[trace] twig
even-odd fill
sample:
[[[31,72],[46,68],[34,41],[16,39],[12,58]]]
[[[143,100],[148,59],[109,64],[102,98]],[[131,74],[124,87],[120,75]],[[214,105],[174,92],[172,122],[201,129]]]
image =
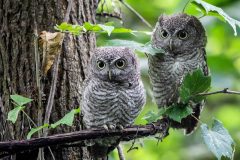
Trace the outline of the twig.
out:
[[[30,119],[30,121],[34,126],[35,127],[39,127],[37,125],[31,118],[24,110],[21,110],[28,119],[29,121]]]
[[[51,87],[49,95],[46,109],[45,113],[44,124],[48,124],[49,122],[50,116],[52,111],[52,107],[54,102],[54,98],[55,94],[57,81],[58,73],[58,66],[60,58],[60,54],[58,54],[57,57],[56,61],[54,65],[53,72],[53,78],[51,83]],[[47,136],[48,132],[47,128],[46,130],[45,128],[43,131],[43,136]]]
[[[198,17],[199,20],[207,15],[203,14],[202,16]]]
[[[52,107],[54,102],[54,98],[56,90],[57,79],[58,75],[58,67],[60,59],[60,54],[58,54],[56,58],[56,61],[53,68],[53,72],[52,76],[53,76],[51,84],[51,87],[48,99],[46,110],[45,112],[44,123],[49,123],[50,116],[52,111]],[[68,4],[66,13],[64,19],[65,22],[68,22],[69,21],[69,17],[72,7],[72,0],[68,0]],[[48,132],[47,128],[43,130],[43,135],[46,136],[47,136]]]
[[[145,23],[151,30],[153,28],[151,24],[146,20],[134,9],[127,3],[123,0],[119,0],[123,5],[131,11],[139,18],[140,18],[143,23]]]
[[[37,123],[40,127],[42,124],[42,96],[41,83],[40,79],[41,80],[39,72],[40,72],[40,55],[38,51],[38,28],[36,18],[36,3],[35,1],[33,2],[34,6],[34,23],[34,50],[35,68],[37,92],[38,99],[37,104],[38,113],[37,118]],[[38,154],[38,158],[36,159],[43,160],[44,160],[44,154],[43,149],[39,149]],[[38,133],[38,137],[41,137],[42,133],[40,130]],[[29,118],[28,121],[29,123]]]
[[[138,147],[134,147],[136,138],[134,138],[134,139],[130,148],[128,149],[127,153],[135,149],[138,149]],[[137,137],[138,133],[138,129],[137,132],[135,136],[136,137]],[[154,129],[156,130],[155,127]],[[151,124],[152,124],[152,123],[151,122]]]
[[[204,123],[198,118],[192,114],[191,115],[192,117],[202,124]]]
[[[114,18],[121,20],[122,20],[122,17],[119,15],[114,14],[110,13],[106,13],[105,12],[101,13],[96,13],[96,16],[111,17]]]
[[[157,133],[165,133],[168,129],[169,125],[166,119],[162,119],[160,123],[158,121],[155,126],[154,128],[151,124],[140,126],[134,126],[128,127],[122,130],[114,130],[106,131],[105,129],[83,130],[70,133],[60,134],[49,136],[48,137],[34,138],[29,140],[13,141],[4,142],[0,142],[0,153],[0,158],[5,157],[6,153],[13,154],[21,152],[28,150],[32,150],[40,148],[49,146],[58,145],[75,142],[86,140],[98,139],[99,138],[111,137],[120,136],[120,140],[123,141],[128,141],[137,138],[145,137],[155,135],[152,133],[156,133],[156,130],[158,131]],[[1,154],[2,153],[4,153],[4,155]]]
[[[191,0],[188,0],[183,9],[182,13],[184,13],[186,8],[187,8],[187,6]]]
[[[119,160],[125,160],[124,154],[122,148],[120,144],[117,146],[117,147],[119,158]]]
[[[1,96],[0,97],[0,114],[1,112],[4,113],[3,108],[4,110],[4,108]]]
[[[201,93],[196,95],[199,96],[207,96],[217,94],[233,94],[240,95],[240,92],[238,91],[232,91],[227,88],[224,89],[219,91],[210,92],[206,93]]]
[[[165,132],[163,132],[159,133],[159,136],[158,137],[154,137],[158,140],[157,142],[157,146],[161,140],[162,143],[163,138],[168,136],[169,134],[169,130],[165,130]],[[161,120],[157,120],[157,123],[161,123]],[[166,119],[168,124],[169,124],[169,119],[168,118]],[[155,127],[155,124],[154,123],[150,123],[154,126],[152,127]]]
[[[59,64],[60,58],[60,54],[58,54],[56,58],[56,61],[54,65],[53,70],[52,78],[51,87],[48,99],[45,113],[44,122],[45,123],[49,123],[50,116],[51,114],[54,101],[55,91],[56,93],[56,88],[58,73]],[[72,7],[72,0],[68,0],[68,4],[66,13],[64,18],[64,22],[68,22],[69,20],[70,14]],[[48,134],[48,129],[46,128],[44,129],[43,130],[43,135],[45,138]],[[51,150],[49,146],[48,148],[49,150],[53,159],[55,159],[54,155]]]
[[[69,21],[70,13],[72,9],[72,1],[74,0],[68,0],[68,4],[66,14],[65,12],[64,22],[68,22]]]
[[[55,160],[55,157],[53,153],[51,148],[49,146],[48,149],[53,159],[54,160]]]

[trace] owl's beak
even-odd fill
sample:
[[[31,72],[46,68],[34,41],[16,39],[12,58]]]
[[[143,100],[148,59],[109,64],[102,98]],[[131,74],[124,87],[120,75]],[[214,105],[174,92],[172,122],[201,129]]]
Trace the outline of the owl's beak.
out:
[[[169,47],[171,51],[173,48],[172,43],[172,39],[170,39],[169,43]]]
[[[110,69],[108,72],[109,80],[113,79],[112,78],[112,74]]]

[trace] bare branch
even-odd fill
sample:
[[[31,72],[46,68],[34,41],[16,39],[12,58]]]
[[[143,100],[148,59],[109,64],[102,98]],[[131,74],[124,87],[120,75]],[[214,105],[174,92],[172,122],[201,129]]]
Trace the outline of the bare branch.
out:
[[[240,92],[236,91],[232,91],[227,88],[224,89],[219,91],[210,92],[206,93],[201,93],[196,95],[199,96],[207,96],[217,94],[233,94],[240,95]]]
[[[191,0],[188,0],[185,5],[183,9],[182,13],[185,13],[185,11],[188,5]]]
[[[136,16],[140,18],[143,23],[145,23],[151,30],[153,28],[151,24],[146,20],[134,9],[127,3],[123,0],[119,0],[122,4],[136,15]]]
[[[120,143],[117,147],[119,158],[119,160],[125,160],[124,154],[121,146],[120,147]]]
[[[168,135],[168,130],[169,126],[168,121],[167,119],[161,119],[154,123],[154,125],[152,124],[128,127],[122,130],[114,130],[106,131],[105,129],[101,129],[83,130],[75,132],[62,134],[53,135],[51,136],[38,138],[34,138],[29,140],[13,141],[4,142],[0,142],[0,158],[5,157],[5,156],[17,153],[36,149],[50,146],[57,145],[61,146],[61,145],[70,143],[83,142],[81,143],[77,143],[82,146],[86,146],[86,144],[82,141],[87,140],[91,140],[95,139],[108,137],[119,136],[121,141],[128,141],[137,138],[145,137],[154,135],[158,133],[165,135]]]
[[[61,54],[58,54],[55,60],[55,63],[53,69],[52,76],[51,87],[47,103],[46,111],[45,112],[44,123],[47,124],[49,123],[50,116],[51,114],[54,101],[54,98],[56,90],[58,74],[59,67],[60,55]],[[64,22],[68,22],[69,21],[70,13],[72,8],[73,0],[68,0],[68,4],[66,13],[64,18]],[[48,133],[48,130],[46,129],[43,130],[43,135],[46,137]],[[61,52],[60,50],[59,52]]]
[[[69,18],[72,7],[73,0],[68,0],[68,4],[66,14],[65,12],[64,22],[68,22],[69,20]]]

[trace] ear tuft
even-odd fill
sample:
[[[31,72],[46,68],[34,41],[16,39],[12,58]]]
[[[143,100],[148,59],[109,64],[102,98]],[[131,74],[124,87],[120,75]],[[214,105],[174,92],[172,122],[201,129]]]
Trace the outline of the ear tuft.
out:
[[[161,14],[158,19],[159,24],[162,25],[163,25],[163,22],[166,17],[166,14]]]

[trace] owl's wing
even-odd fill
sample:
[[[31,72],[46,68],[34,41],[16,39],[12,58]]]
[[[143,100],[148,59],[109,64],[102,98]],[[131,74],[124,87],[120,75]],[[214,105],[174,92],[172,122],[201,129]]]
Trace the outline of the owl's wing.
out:
[[[201,103],[198,103],[192,106],[194,106],[193,109],[193,113],[191,117],[191,115],[183,119],[182,120],[182,125],[183,125],[185,129],[185,133],[188,134],[190,134],[196,129],[198,121],[197,119],[200,119],[200,115],[205,103],[204,99]],[[208,76],[209,75],[209,71],[207,63],[207,57],[205,48],[202,48],[198,50],[202,53],[199,54],[202,54],[204,59],[201,63],[202,63],[202,70],[205,76]]]
[[[86,102],[85,97],[87,90],[86,90],[90,83],[90,78],[88,77],[83,81],[82,88],[82,96],[80,104],[81,112],[81,114],[85,114],[83,113],[84,111],[84,106],[82,106],[87,104],[85,104]]]
[[[89,83],[91,78],[89,77],[85,77],[87,78],[83,81],[82,88],[82,92],[84,92],[86,87],[87,87]]]
[[[210,75],[209,70],[207,63],[207,57],[205,48],[202,48],[198,51],[202,52],[202,53],[204,57],[204,62],[203,60],[202,64],[203,62],[202,67],[203,65],[202,69],[205,76],[206,76]]]

